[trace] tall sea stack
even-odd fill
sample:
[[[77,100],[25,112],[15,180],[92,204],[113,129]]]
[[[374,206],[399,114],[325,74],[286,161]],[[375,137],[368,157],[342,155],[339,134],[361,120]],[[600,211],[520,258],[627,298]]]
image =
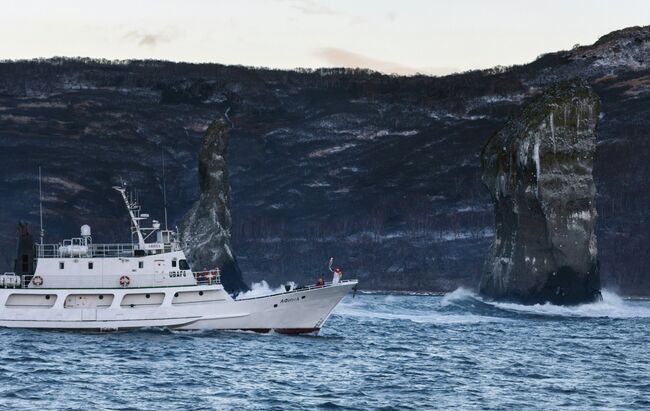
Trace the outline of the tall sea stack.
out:
[[[228,145],[228,127],[222,120],[216,120],[207,129],[199,156],[200,197],[183,219],[181,230],[182,241],[189,260],[195,270],[210,269],[219,267],[221,271],[221,279],[225,289],[231,292],[247,289],[230,245],[231,228],[230,195],[229,175],[226,160]]]
[[[576,80],[555,85],[526,105],[520,116],[510,121],[488,141],[481,154],[482,168],[482,180],[490,191],[495,207],[495,239],[486,262],[480,285],[481,294],[495,299],[510,300],[528,304],[550,302],[556,304],[575,304],[596,300],[600,295],[600,284],[595,227],[596,217],[595,199],[596,191],[592,173],[596,141],[595,131],[599,116],[600,100],[593,90],[583,81]]]

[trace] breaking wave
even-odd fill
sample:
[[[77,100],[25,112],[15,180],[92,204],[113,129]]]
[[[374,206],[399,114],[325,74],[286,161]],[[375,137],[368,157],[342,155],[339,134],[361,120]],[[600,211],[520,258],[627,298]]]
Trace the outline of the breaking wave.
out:
[[[599,318],[645,318],[650,317],[650,309],[645,306],[641,306],[630,300],[625,300],[611,291],[603,290],[602,293],[603,300],[598,302],[589,303],[573,306],[559,306],[548,303],[544,304],[528,305],[524,305],[512,303],[487,302],[501,309],[514,312],[527,314],[549,316],[574,317]]]
[[[441,307],[455,307],[494,309],[513,314],[521,314],[543,316],[599,318],[643,318],[650,317],[650,309],[645,305],[641,305],[632,300],[625,300],[613,292],[606,290],[602,291],[602,301],[571,306],[561,306],[548,303],[543,304],[527,305],[505,302],[499,302],[486,299],[467,289],[460,288],[442,298]]]
[[[285,285],[273,288],[264,280],[260,281],[262,282],[252,283],[250,291],[239,293],[236,298],[237,300],[258,297],[275,294],[281,293],[286,291]],[[288,282],[287,284],[292,289],[296,288],[297,284],[293,282]]]
[[[407,307],[401,307],[396,310],[393,301],[397,297],[389,295],[382,297],[354,299],[346,299],[335,309],[334,314],[349,317],[386,320],[407,321],[418,323],[465,324],[513,321],[538,317],[585,318],[610,318],[615,319],[638,318],[650,318],[650,306],[636,301],[623,299],[611,291],[603,290],[603,301],[573,306],[559,306],[548,303],[532,305],[493,301],[482,297],[469,289],[460,288],[433,302],[430,297],[410,298],[411,304]]]
[[[353,317],[361,319],[378,320],[398,320],[416,323],[461,324],[472,324],[477,323],[510,321],[508,319],[468,312],[451,312],[441,309],[441,304],[430,304],[431,296],[418,296],[414,298],[413,305],[406,307],[395,308],[395,301],[402,297],[391,295],[381,296],[376,296],[371,300],[367,298],[352,299],[348,298],[341,302],[334,310],[334,314],[346,317]]]

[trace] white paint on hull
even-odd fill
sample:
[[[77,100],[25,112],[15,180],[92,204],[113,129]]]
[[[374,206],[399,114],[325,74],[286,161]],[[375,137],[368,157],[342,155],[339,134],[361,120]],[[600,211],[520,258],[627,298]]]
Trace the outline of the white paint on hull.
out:
[[[148,327],[161,327],[185,330],[246,330],[265,331],[274,330],[291,333],[310,332],[319,330],[327,320],[335,306],[356,285],[358,281],[346,281],[320,288],[299,289],[289,292],[248,299],[233,300],[220,284],[176,287],[68,289],[25,288],[21,289],[0,289],[0,327],[20,328],[95,330],[118,330]]]

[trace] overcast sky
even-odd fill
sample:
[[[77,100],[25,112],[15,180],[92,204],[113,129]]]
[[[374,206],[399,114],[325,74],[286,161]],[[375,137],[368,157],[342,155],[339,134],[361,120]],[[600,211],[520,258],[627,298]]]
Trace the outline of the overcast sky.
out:
[[[61,56],[84,56],[114,59],[147,58],[197,62],[212,62],[281,68],[336,66],[365,67],[385,72],[403,74],[421,73],[436,74],[529,62],[542,53],[571,48],[575,43],[590,44],[608,32],[629,26],[650,24],[650,0],[546,0],[542,1],[510,0],[330,0],[125,0],[62,0],[50,1],[20,0],[3,2],[0,17],[0,59],[10,59]]]

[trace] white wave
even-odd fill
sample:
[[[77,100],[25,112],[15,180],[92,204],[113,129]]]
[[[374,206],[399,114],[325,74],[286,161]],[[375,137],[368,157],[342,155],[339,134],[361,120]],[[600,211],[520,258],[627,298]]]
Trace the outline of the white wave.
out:
[[[473,299],[480,299],[476,293],[468,289],[460,287],[450,293],[445,295],[441,301],[441,306],[444,307],[449,306],[450,304],[464,300]]]
[[[650,317],[650,308],[636,304],[633,301],[625,300],[613,292],[606,290],[602,290],[602,301],[572,306],[566,306],[554,305],[550,303],[530,305],[526,305],[514,303],[493,301],[488,299],[484,299],[472,291],[461,287],[451,293],[447,294],[441,301],[441,306],[446,307],[453,304],[469,300],[473,300],[481,302],[506,311],[528,314],[550,316],[578,317],[593,318],[643,318]]]
[[[260,282],[256,283],[252,283],[251,288],[249,291],[238,294],[236,298],[237,300],[258,297],[286,292],[285,285],[282,285],[276,288],[271,288],[269,284],[264,280]],[[297,284],[293,282],[286,283],[293,289],[297,287]]]
[[[602,292],[603,300],[598,302],[584,304],[573,306],[561,306],[550,304],[523,305],[514,303],[504,303],[482,300],[483,302],[505,310],[529,314],[571,317],[602,318],[643,318],[650,317],[650,308],[637,305],[630,301],[626,301],[611,291],[603,290]]]
[[[415,323],[458,324],[469,324],[491,322],[502,322],[511,321],[510,319],[472,314],[471,313],[463,314],[442,313],[435,310],[436,306],[433,306],[433,310],[415,310],[396,307],[393,300],[408,297],[388,295],[381,301],[375,301],[371,304],[344,300],[336,307],[333,313],[340,316],[370,319],[389,320],[396,320],[409,321]]]
[[[516,317],[504,317],[482,314],[480,305],[488,305],[500,310],[512,313],[545,316],[573,317],[584,318],[650,318],[650,307],[646,304],[642,305],[629,300],[624,299],[609,290],[602,290],[603,301],[572,306],[561,306],[548,303],[544,304],[528,305],[513,303],[492,301],[481,297],[471,290],[464,288],[458,288],[427,308],[415,310],[396,307],[390,296],[380,299],[373,298],[371,303],[364,299],[356,300],[345,300],[335,309],[334,313],[343,316],[372,319],[395,320],[406,320],[416,323],[438,323],[442,324],[517,321]],[[479,303],[479,306],[470,303]]]

